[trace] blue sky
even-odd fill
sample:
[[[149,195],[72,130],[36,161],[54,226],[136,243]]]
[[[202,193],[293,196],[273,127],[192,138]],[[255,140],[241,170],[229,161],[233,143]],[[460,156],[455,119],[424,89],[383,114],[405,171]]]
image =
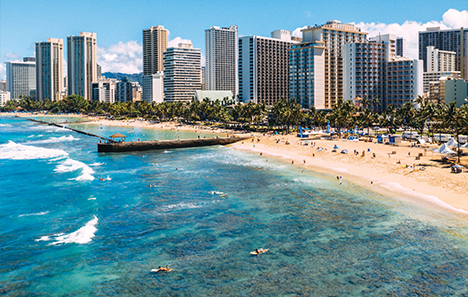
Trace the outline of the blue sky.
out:
[[[298,28],[309,25],[322,24],[331,19],[355,23],[372,36],[379,33],[393,33],[409,39],[409,56],[414,55],[417,45],[417,30],[423,30],[429,25],[440,25],[447,28],[463,26],[468,27],[467,0],[441,1],[426,0],[404,1],[400,0],[388,1],[363,0],[351,1],[255,1],[160,1],[143,0],[125,1],[91,0],[74,1],[52,0],[0,0],[0,79],[5,77],[4,61],[21,59],[21,57],[34,55],[34,42],[44,41],[49,37],[66,39],[68,35],[78,35],[80,31],[96,32],[98,37],[98,61],[103,67],[103,71],[118,71],[131,73],[141,71],[141,51],[142,29],[161,24],[170,31],[171,44],[175,44],[182,39],[188,39],[204,53],[204,30],[212,26],[220,26],[239,25],[239,35],[258,35],[269,36],[270,32],[276,29],[284,29],[299,32]]]

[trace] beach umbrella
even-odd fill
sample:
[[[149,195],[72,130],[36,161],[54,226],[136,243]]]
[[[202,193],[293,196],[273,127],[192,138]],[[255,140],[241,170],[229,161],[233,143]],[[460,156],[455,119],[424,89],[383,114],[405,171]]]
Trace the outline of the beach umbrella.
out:
[[[433,151],[437,153],[448,154],[454,154],[455,152],[448,147],[447,144],[443,144],[442,146],[437,149],[436,149]]]
[[[452,147],[456,147],[458,146],[458,142],[453,138],[451,138],[446,144],[448,145],[446,146]]]

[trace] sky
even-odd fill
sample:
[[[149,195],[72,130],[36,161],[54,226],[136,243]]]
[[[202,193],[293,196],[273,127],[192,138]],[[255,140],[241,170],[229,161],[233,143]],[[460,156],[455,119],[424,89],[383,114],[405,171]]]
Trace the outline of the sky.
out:
[[[456,28],[463,27],[468,28],[468,5],[466,0],[437,1],[433,0],[409,0],[378,1],[374,0],[332,1],[294,0],[296,1],[260,0],[217,1],[209,0],[200,1],[142,0],[125,1],[117,0],[86,0],[74,1],[52,0],[0,0],[0,80],[5,78],[5,61],[17,61],[26,56],[35,56],[35,41],[45,41],[49,38],[62,38],[66,44],[66,37],[84,32],[97,32],[98,60],[103,72],[137,73],[142,71],[142,30],[157,25],[162,25],[169,30],[169,46],[175,46],[182,41],[191,41],[195,48],[201,48],[204,57],[205,49],[205,39],[204,30],[214,26],[226,27],[238,24],[239,36],[250,35],[270,36],[270,32],[277,29],[288,29],[296,36],[301,36],[300,29],[306,26],[321,25],[330,20],[339,20],[343,23],[353,23],[360,27],[362,31],[369,33],[368,37],[389,33],[405,38],[407,42],[407,57],[417,58],[418,31],[424,31],[427,27]],[[66,60],[66,45],[63,51]]]

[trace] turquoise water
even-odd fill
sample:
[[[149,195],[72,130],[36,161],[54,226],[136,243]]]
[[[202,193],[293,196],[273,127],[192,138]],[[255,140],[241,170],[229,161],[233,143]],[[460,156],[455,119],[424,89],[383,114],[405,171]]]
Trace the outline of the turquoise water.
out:
[[[134,296],[158,295],[181,296],[360,296],[468,296],[468,224],[464,218],[456,214],[428,209],[374,193],[347,182],[339,187],[334,177],[303,170],[285,163],[224,147],[214,147],[130,153],[97,154],[96,139],[66,130],[32,123],[17,118],[0,118],[0,190],[0,294],[8,296]],[[134,137],[172,138],[177,131],[152,131],[134,128]],[[122,127],[104,127],[80,124],[83,129],[105,136],[122,131]],[[173,272],[154,274],[149,270],[168,264]],[[263,247],[271,250],[259,256],[250,256],[249,251]]]

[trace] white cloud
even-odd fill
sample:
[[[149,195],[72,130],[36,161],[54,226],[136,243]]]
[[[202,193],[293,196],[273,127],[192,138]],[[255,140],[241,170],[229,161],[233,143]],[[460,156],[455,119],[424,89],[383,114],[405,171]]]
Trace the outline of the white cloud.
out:
[[[171,47],[178,47],[179,43],[192,43],[192,41],[188,39],[183,39],[180,37],[175,37],[174,39],[170,40],[169,39],[168,45],[169,49]]]
[[[16,62],[20,61],[24,61],[23,60],[20,54],[12,52],[10,52],[1,57],[0,70],[0,80],[5,79],[6,77],[6,67],[4,63],[8,61]]]
[[[6,67],[2,64],[4,63],[0,64],[0,80],[2,80],[6,78]]]
[[[304,26],[302,27],[297,28],[292,32],[292,36],[298,37],[302,37],[302,33],[301,30],[304,29],[305,29],[309,26]]]
[[[408,20],[402,24],[394,23],[389,24],[381,23],[363,23],[365,22],[355,23],[363,32],[367,32],[369,37],[377,36],[380,34],[394,34],[405,39],[406,39],[406,51],[405,56],[416,59],[418,58],[418,31],[424,31],[429,27],[440,27],[440,29],[447,29],[464,27],[464,29],[468,27],[468,10],[460,11],[454,9],[450,9],[444,13],[441,21],[429,21],[424,23]],[[293,32],[292,36],[302,36],[300,30],[307,26],[296,28]]]
[[[117,44],[115,44],[108,47],[102,47],[98,46],[97,51],[97,60],[98,64],[102,67],[102,72],[138,73],[142,71],[142,46],[136,41],[129,41],[125,43],[121,41]]]
[[[467,28],[468,26],[468,12],[467,10],[461,11],[459,11],[455,9],[449,9],[448,11],[444,13],[442,22],[448,26],[454,28],[458,28],[462,27]]]
[[[143,62],[142,59],[142,45],[136,41],[121,42],[107,47],[98,46],[97,53],[97,62],[102,68],[102,72],[138,73],[142,71]],[[168,47],[177,47],[179,43],[192,43],[191,40],[183,39],[180,37],[176,37],[168,42]]]

